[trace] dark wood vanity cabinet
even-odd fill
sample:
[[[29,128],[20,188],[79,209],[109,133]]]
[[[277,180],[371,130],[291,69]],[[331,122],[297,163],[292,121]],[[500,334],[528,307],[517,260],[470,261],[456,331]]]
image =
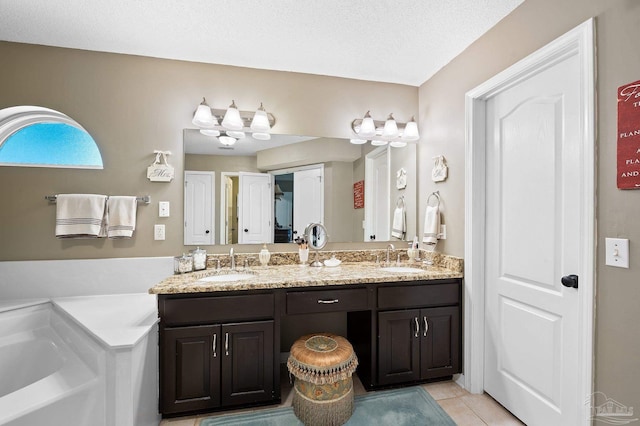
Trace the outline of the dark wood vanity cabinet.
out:
[[[378,311],[378,385],[382,386],[445,377],[461,372],[460,360],[461,356],[460,301],[460,283],[452,282],[421,287],[404,286],[380,288],[378,294],[378,305],[387,308],[398,308],[398,309]],[[437,306],[445,304],[452,306]]]
[[[193,294],[167,294],[158,296],[160,320],[160,410],[163,415],[172,415],[280,401],[280,354],[288,349],[280,347],[282,316],[298,316],[302,322],[306,314],[347,313],[347,337],[353,345],[360,362],[357,373],[366,388],[371,389],[392,385],[406,384],[449,376],[461,372],[461,279],[331,286]]]
[[[274,370],[275,323],[273,319],[248,321],[257,317],[273,316],[274,306],[273,295],[248,295],[236,297],[216,297],[167,299],[161,296],[160,301],[161,318],[160,337],[160,411],[167,415],[267,402],[280,399],[275,395],[276,377]],[[224,317],[236,320],[243,318],[247,321],[225,322]],[[225,313],[228,308],[235,309],[233,314]],[[231,302],[241,304],[234,308]],[[218,323],[198,325],[203,322]],[[194,324],[184,326],[184,322]]]

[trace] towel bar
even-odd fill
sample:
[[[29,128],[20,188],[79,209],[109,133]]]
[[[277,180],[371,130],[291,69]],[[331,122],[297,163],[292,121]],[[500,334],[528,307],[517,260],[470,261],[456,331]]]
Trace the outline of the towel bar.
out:
[[[149,194],[144,196],[140,196],[136,197],[136,201],[139,203],[148,204],[150,204],[150,198]],[[45,199],[46,200],[52,203],[56,203],[57,197],[57,195],[49,195],[44,197]]]

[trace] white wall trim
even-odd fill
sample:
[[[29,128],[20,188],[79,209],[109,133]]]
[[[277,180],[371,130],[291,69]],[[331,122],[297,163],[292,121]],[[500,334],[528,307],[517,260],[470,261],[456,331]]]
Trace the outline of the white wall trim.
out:
[[[142,257],[134,258],[84,259],[56,260],[6,261],[0,263],[0,300],[16,299],[51,298],[73,296],[136,293],[145,293],[152,287],[173,274],[173,257]]]
[[[580,399],[586,402],[580,416],[580,424],[590,424],[590,406],[588,402],[593,390],[594,306],[596,233],[595,198],[595,71],[594,20],[590,19],[467,93],[465,99],[465,127],[466,131],[465,160],[468,172],[465,177],[465,289],[464,384],[466,389],[473,393],[481,393],[484,388],[484,291],[485,197],[486,193],[485,170],[485,106],[488,99],[543,68],[553,65],[570,55],[578,55],[581,65],[580,81],[582,96],[581,100],[583,156],[583,198],[585,202],[581,227],[585,261],[580,270],[580,310],[581,324],[579,365],[582,372],[579,385]]]

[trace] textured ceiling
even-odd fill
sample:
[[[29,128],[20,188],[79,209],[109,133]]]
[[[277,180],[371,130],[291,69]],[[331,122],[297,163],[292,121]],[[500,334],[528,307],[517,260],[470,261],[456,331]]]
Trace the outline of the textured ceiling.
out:
[[[110,52],[266,69],[298,72],[419,86],[520,4],[522,0],[185,0],[0,0],[0,40]]]

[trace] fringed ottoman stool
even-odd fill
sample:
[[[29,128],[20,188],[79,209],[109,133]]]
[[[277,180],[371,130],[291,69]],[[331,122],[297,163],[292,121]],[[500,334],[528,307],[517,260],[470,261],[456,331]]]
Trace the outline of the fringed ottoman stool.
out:
[[[290,374],[296,377],[294,386],[293,405],[295,415],[307,426],[334,426],[343,425],[352,416],[354,396],[352,376],[358,364],[357,358],[349,341],[341,336],[325,333],[320,333],[301,337],[292,345],[287,364]]]

